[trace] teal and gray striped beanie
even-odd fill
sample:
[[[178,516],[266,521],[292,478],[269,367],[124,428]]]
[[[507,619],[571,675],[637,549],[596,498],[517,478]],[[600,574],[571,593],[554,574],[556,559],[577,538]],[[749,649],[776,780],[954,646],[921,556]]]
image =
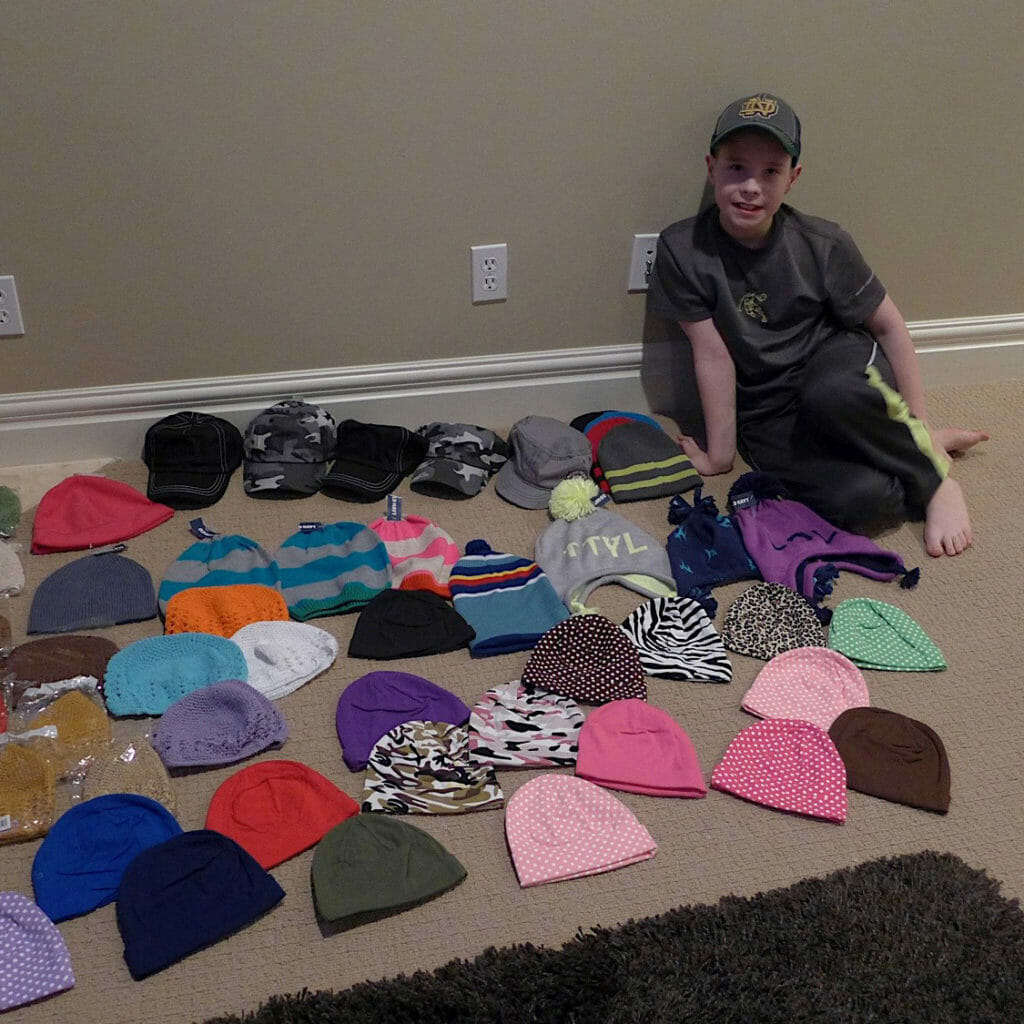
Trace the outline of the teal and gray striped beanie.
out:
[[[200,586],[204,587],[240,584],[259,584],[278,589],[277,569],[269,554],[255,541],[241,535],[219,535],[200,540],[190,546],[169,566],[159,587],[158,602],[161,615],[166,615],[168,601],[177,593],[190,587]]]
[[[286,539],[278,549],[275,556],[280,588],[292,618],[300,621],[355,611],[365,606],[377,595],[391,586],[390,561],[385,545],[377,534],[368,527],[354,522],[338,522],[333,524],[303,523],[298,531]]]

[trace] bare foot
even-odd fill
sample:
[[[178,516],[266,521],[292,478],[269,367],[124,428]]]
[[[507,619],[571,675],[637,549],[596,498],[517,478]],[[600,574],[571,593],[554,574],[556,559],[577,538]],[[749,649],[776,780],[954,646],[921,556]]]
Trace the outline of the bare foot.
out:
[[[959,484],[948,475],[939,486],[928,503],[925,512],[924,538],[926,550],[933,557],[958,555],[971,546],[973,540],[966,502]]]
[[[933,431],[935,440],[943,449],[949,455],[961,453],[979,443],[989,439],[989,433],[977,429],[955,428],[940,428]]]

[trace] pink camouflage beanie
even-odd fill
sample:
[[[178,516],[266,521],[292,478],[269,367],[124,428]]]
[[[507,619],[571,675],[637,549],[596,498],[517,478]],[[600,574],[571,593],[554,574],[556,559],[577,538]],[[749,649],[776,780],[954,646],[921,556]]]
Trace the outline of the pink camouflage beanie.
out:
[[[761,669],[742,701],[743,709],[761,718],[787,718],[808,721],[827,731],[842,711],[856,707],[868,707],[870,702],[866,681],[859,668],[843,655],[825,647],[801,647],[782,652],[774,657]]]
[[[812,723],[793,719],[767,719],[748,726],[735,737],[712,772],[710,787],[771,808],[840,823],[845,820],[847,811],[846,774],[844,763],[828,733]]]
[[[525,887],[577,878],[609,871],[652,858],[658,848],[648,831],[622,802],[606,790],[584,779],[560,774],[534,778],[521,787],[507,802],[505,822],[506,837],[520,886]]]
[[[576,774],[603,787],[653,796],[703,798],[707,792],[693,743],[679,724],[666,712],[643,701],[633,698],[609,703],[595,709],[587,718],[580,732]]]

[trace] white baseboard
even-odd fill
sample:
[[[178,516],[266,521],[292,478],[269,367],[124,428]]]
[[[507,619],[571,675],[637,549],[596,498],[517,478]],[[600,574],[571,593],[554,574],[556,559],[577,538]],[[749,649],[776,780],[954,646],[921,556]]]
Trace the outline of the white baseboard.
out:
[[[243,429],[255,413],[283,397],[300,396],[324,406],[337,418],[417,426],[435,420],[470,422],[501,429],[530,413],[568,419],[587,411],[609,408],[647,409],[640,381],[641,344],[625,345],[366,366],[0,395],[0,467],[139,456],[146,428],[164,415],[187,408],[223,416]],[[923,322],[909,325],[920,357],[926,388],[1024,378],[1024,314]]]

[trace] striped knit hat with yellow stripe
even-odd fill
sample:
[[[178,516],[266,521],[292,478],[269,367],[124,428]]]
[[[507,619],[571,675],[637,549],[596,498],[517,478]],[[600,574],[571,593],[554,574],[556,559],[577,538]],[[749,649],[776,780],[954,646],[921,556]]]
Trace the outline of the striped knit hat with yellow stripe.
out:
[[[702,479],[685,454],[662,429],[642,421],[632,420],[617,425],[605,435],[598,446],[597,459],[616,503],[645,500],[662,497],[670,497],[692,489],[702,483]]]

